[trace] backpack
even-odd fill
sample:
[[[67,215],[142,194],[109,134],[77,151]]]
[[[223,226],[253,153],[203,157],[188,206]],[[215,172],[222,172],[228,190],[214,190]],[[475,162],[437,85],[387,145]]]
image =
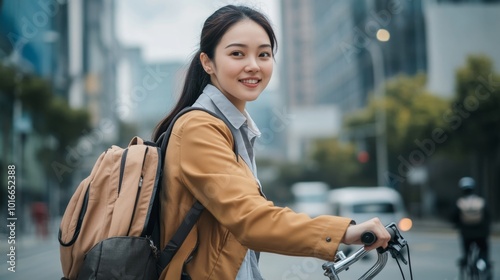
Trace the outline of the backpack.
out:
[[[199,202],[195,202],[171,240],[164,249],[160,251],[160,209],[159,194],[161,187],[164,159],[169,138],[175,121],[184,114],[192,110],[202,110],[220,119],[217,115],[202,108],[188,107],[177,114],[166,131],[160,137],[157,142],[145,141],[137,136],[132,139],[127,147],[123,148],[113,145],[99,156],[89,176],[81,181],[69,202],[62,218],[58,235],[60,246],[60,258],[64,279],[101,279],[105,280],[116,279],[157,279],[179,248],[198,219],[204,208]],[[237,156],[236,144],[233,148]]]
[[[485,203],[484,199],[476,195],[471,195],[464,197],[460,198],[457,202],[457,206],[460,211],[460,217],[462,224],[467,225],[476,225],[482,222],[483,218]]]

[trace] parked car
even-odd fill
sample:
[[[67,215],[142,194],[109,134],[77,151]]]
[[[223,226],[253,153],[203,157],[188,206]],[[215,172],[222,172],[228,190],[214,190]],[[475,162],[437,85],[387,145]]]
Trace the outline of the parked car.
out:
[[[333,215],[348,217],[359,223],[363,222],[375,217],[378,217],[384,225],[394,222],[400,229],[405,231],[410,229],[408,226],[408,221],[411,228],[411,222],[408,218],[401,195],[395,190],[391,188],[380,186],[372,187],[345,187],[329,191],[328,200],[332,208]],[[356,246],[341,245],[340,249],[348,256],[354,250]],[[404,222],[404,229],[399,226],[402,221]],[[369,258],[370,254],[365,257]],[[405,250],[402,254],[406,254]]]
[[[328,192],[330,188],[327,183],[321,182],[297,182],[291,186],[291,191],[294,197],[294,203],[290,206],[296,212],[305,213],[311,217],[315,217],[320,215],[324,215],[331,214],[331,207],[328,201]]]
[[[332,209],[334,215],[349,217],[358,222],[363,222],[377,216],[384,225],[394,222],[398,225],[401,220],[407,216],[402,197],[397,191],[391,188],[382,186],[374,187],[345,187],[329,191],[328,200],[331,205]]]

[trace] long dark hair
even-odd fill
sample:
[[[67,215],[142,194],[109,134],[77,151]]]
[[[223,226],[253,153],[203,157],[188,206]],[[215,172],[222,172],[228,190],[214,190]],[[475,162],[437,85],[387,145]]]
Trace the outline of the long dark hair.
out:
[[[249,19],[260,25],[265,31],[270,39],[273,52],[277,49],[277,41],[272,27],[266,16],[259,12],[249,7],[241,6],[228,5],[219,9],[209,16],[205,22],[201,32],[199,49],[194,55],[188,69],[181,94],[177,103],[167,116],[160,121],[155,128],[152,138],[155,142],[168,127],[176,114],[186,107],[193,105],[200,95],[205,87],[210,81],[210,76],[203,69],[200,59],[200,54],[205,53],[212,61],[214,57],[216,47],[227,30],[235,24],[244,19]]]

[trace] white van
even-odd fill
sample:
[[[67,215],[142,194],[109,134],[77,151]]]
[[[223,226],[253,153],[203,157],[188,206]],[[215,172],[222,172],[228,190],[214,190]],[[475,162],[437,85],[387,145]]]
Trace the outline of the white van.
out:
[[[328,201],[328,195],[329,187],[327,183],[321,182],[297,182],[291,186],[291,191],[294,197],[294,202],[290,207],[296,212],[301,213],[305,213],[311,217],[315,217],[321,215],[326,215],[331,214],[331,209],[330,205]]]
[[[394,222],[398,227],[400,221],[407,216],[401,195],[394,189],[386,187],[343,187],[343,188],[331,190],[328,196],[328,200],[331,206],[334,215],[348,217],[359,223],[366,221],[374,217],[378,217],[384,225]]]

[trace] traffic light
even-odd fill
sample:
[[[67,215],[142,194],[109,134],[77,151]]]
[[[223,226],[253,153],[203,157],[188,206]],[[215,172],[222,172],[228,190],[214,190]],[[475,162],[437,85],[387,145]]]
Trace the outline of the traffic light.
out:
[[[359,151],[357,155],[357,159],[360,163],[364,163],[363,164],[368,162],[369,160],[369,153],[366,151],[361,151],[360,152]]]

